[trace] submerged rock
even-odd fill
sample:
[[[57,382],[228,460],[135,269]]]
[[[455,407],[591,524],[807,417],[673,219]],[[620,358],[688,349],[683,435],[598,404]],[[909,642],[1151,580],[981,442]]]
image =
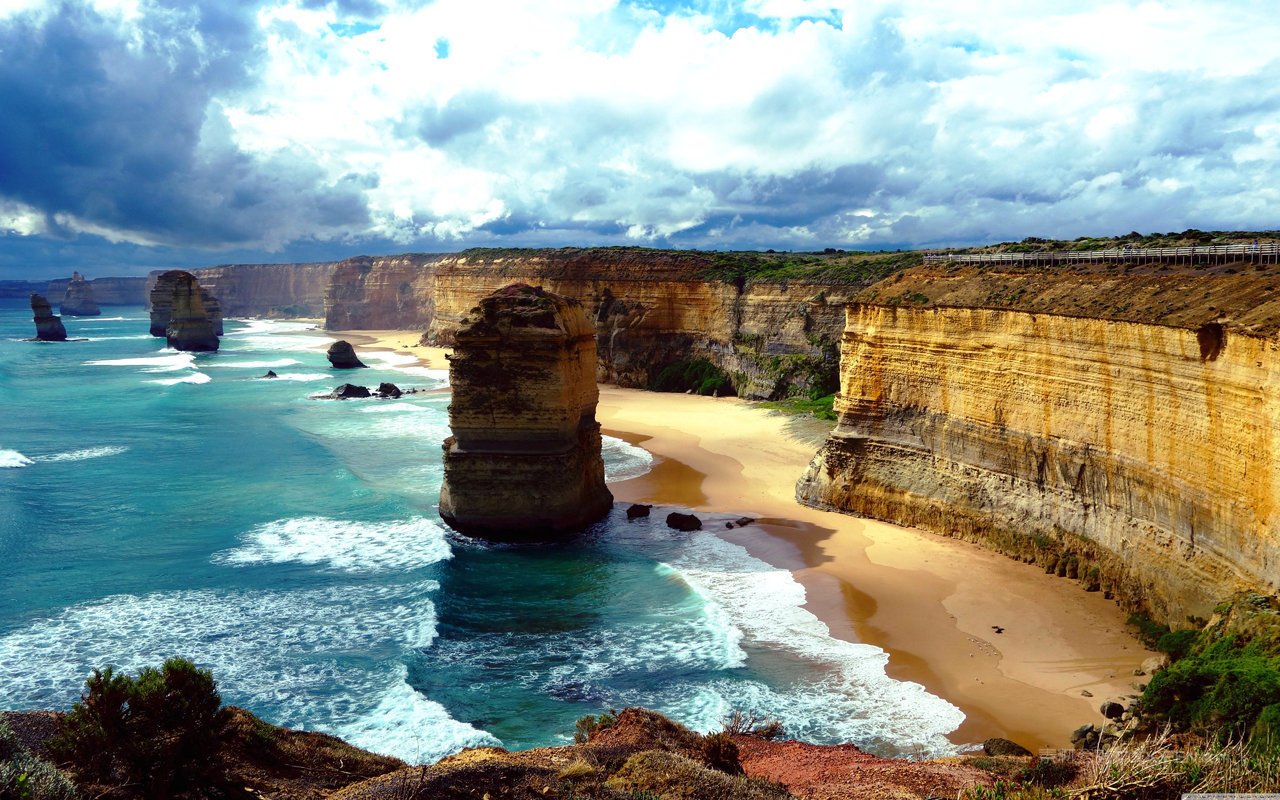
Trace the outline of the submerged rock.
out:
[[[33,292],[30,296],[30,303],[36,330],[36,339],[44,341],[65,341],[68,337],[60,317],[53,315],[51,305],[45,297]]]
[[[367,368],[358,358],[352,345],[348,341],[340,340],[333,343],[329,348],[326,355],[332,367],[336,369],[344,369]]]
[[[453,398],[448,410],[452,435],[444,443],[444,474],[439,510],[446,524],[466,534],[506,540],[536,540],[576,533],[606,514],[614,501],[604,482],[600,426],[595,417],[597,402],[595,329],[578,301],[522,284],[512,284],[483,298],[456,334],[454,351],[449,357]]]
[[[666,519],[666,523],[668,527],[684,532],[689,532],[702,529],[702,524],[700,519],[694,515],[677,512],[671,512]]]
[[[97,316],[101,314],[101,309],[95,300],[90,283],[77,271],[72,275],[60,304],[60,311],[63,316]]]
[[[269,370],[266,374],[261,377],[264,379],[274,379],[279,377],[273,370]]]

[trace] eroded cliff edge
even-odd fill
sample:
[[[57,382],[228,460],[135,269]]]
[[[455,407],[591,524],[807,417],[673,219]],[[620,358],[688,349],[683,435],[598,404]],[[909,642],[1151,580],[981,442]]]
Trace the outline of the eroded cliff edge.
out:
[[[1125,271],[1087,268],[1068,271],[918,268],[868,288],[848,308],[841,349],[839,424],[796,487],[800,502],[973,539],[1071,577],[1175,626],[1208,614],[1215,602],[1245,587],[1274,592],[1278,582],[1275,548],[1280,541],[1280,467],[1277,463],[1276,331],[1280,313],[1273,267],[1177,268],[1151,264]]]

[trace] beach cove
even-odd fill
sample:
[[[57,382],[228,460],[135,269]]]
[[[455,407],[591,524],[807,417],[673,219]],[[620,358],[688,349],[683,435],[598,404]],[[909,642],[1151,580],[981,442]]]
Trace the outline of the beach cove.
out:
[[[618,501],[687,507],[728,517],[747,516],[757,520],[750,527],[714,530],[718,536],[745,547],[754,557],[791,571],[807,591],[805,608],[821,620],[835,638],[877,646],[888,653],[887,674],[897,680],[915,682],[961,709],[965,721],[948,737],[957,744],[973,744],[998,735],[1030,748],[1067,746],[1071,731],[1084,723],[1101,722],[1100,702],[1134,695],[1135,672],[1152,654],[1127,629],[1124,612],[1102,595],[969,543],[898,526],[804,507],[794,501],[794,485],[829,428],[818,421],[764,410],[739,399],[655,393],[603,385],[598,416],[606,433],[641,447],[656,456],[651,470],[642,476],[610,485]],[[330,332],[369,348],[384,348],[414,355],[430,368],[446,370],[445,349],[417,346],[418,333],[405,331]]]

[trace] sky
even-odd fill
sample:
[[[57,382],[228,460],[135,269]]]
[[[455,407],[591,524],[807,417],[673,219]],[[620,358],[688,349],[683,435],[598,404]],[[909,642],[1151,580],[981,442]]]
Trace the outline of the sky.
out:
[[[334,260],[358,254],[455,251],[472,246],[632,245],[709,249],[871,249],[968,245],[1040,237],[1280,227],[1280,18],[1273,2],[1187,2],[692,0],[320,0],[254,1],[100,0],[56,3],[0,0],[0,278],[142,274],[153,268],[224,263]]]

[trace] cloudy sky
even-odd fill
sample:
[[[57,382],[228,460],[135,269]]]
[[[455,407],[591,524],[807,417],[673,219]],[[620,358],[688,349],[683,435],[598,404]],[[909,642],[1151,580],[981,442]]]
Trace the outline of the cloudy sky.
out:
[[[93,276],[237,261],[300,261],[408,251],[450,251],[470,246],[633,244],[666,247],[815,249],[953,245],[1047,236],[1280,226],[1280,16],[1272,2],[1178,2],[719,0],[288,0],[36,2],[0,0],[0,278],[59,275],[78,267]]]

